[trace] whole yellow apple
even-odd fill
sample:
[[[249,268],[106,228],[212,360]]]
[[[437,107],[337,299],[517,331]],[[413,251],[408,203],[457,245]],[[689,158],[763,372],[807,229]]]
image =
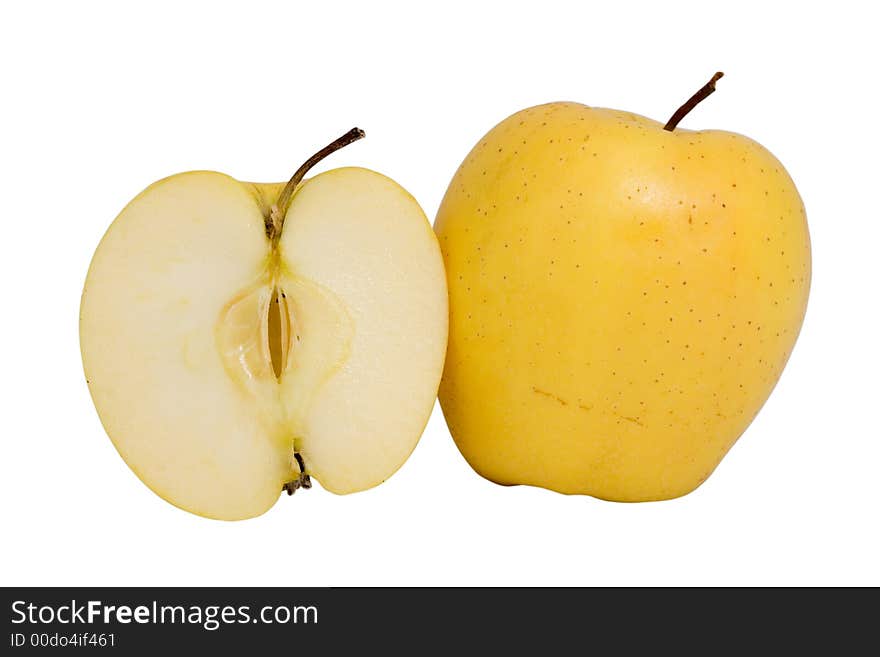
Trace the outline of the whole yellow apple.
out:
[[[449,344],[439,399],[450,430],[463,455],[479,474],[501,484],[526,484],[618,501],[661,500],[687,494],[706,480],[767,399],[791,353],[805,313],[811,274],[809,237],[802,200],[782,164],[762,146],[741,135],[720,131],[691,131],[675,128],[680,118],[714,88],[718,74],[665,125],[628,112],[559,101],[522,110],[501,122],[479,141],[457,171],[442,202],[435,225],[446,266],[450,299]]]

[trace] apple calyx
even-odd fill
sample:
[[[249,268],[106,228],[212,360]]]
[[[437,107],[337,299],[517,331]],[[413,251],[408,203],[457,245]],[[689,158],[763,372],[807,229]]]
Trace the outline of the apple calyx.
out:
[[[308,489],[312,487],[311,479],[305,471],[305,467],[303,459],[299,452],[295,452],[294,457],[298,466],[299,466],[300,472],[297,477],[283,485],[282,490],[287,492],[288,496],[293,495],[299,488]]]
[[[366,136],[362,129],[355,127],[314,154],[303,163],[296,171],[285,186],[278,198],[271,208],[265,223],[267,236],[276,246],[282,232],[284,219],[295,191],[309,170],[319,162],[334,152]]]
[[[672,132],[682,119],[701,102],[715,91],[715,83],[725,74],[719,71],[714,74],[711,79],[682,105],[676,111],[664,126],[664,130]]]

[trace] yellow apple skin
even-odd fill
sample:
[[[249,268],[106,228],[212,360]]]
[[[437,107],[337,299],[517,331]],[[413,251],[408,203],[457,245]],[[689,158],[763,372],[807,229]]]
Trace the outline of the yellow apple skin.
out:
[[[741,135],[719,131],[664,131],[662,124],[630,113],[561,101],[526,109],[504,120],[480,140],[457,171],[442,202],[435,225],[446,266],[450,299],[450,335],[439,401],[460,452],[480,475],[503,485],[522,484],[619,501],[665,500],[686,494],[704,482],[767,400],[791,352],[805,314],[811,274],[809,237],[803,203],[787,171],[765,148]]]

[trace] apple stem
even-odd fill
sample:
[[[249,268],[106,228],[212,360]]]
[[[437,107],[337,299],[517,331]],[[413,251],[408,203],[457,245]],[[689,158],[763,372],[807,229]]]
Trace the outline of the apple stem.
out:
[[[266,232],[270,240],[277,241],[282,231],[284,218],[296,189],[302,181],[308,171],[319,162],[334,152],[364,137],[366,133],[359,128],[355,127],[314,154],[298,168],[283,189],[276,202],[272,207],[266,222]]]
[[[715,91],[715,83],[724,75],[723,72],[716,72],[711,79],[683,104],[676,111],[664,126],[664,130],[673,131],[682,119],[701,102]]]

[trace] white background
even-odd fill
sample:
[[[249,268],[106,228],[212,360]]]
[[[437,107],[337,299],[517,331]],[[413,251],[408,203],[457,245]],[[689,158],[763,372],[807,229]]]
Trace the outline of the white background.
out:
[[[870,3],[748,3],[673,2],[385,3],[150,2],[3,3],[0,13],[0,165],[2,225],[2,415],[0,584],[9,585],[405,585],[880,584],[878,377],[878,102],[875,65],[880,60]],[[625,506],[524,487],[501,488],[475,475],[456,451],[438,408],[411,460],[387,483],[367,492],[340,498],[319,489],[283,499],[264,517],[236,524],[205,520],[178,510],[155,496],[129,471],[102,430],[82,376],[77,326],[80,291],[91,255],[107,226],[127,201],[152,181],[178,171],[205,168],[256,181],[285,180],[307,155],[356,124],[369,136],[318,166],[364,165],[391,176],[412,192],[432,218],[451,175],[475,141],[497,122],[522,107],[557,99],[630,110],[662,121],[717,69],[727,72],[716,93],[686,119],[683,128],[723,128],[748,135],[767,146],[789,169],[806,203],[814,249],[814,282],[804,330],[779,385],[759,416],[706,484],[685,499]]]

